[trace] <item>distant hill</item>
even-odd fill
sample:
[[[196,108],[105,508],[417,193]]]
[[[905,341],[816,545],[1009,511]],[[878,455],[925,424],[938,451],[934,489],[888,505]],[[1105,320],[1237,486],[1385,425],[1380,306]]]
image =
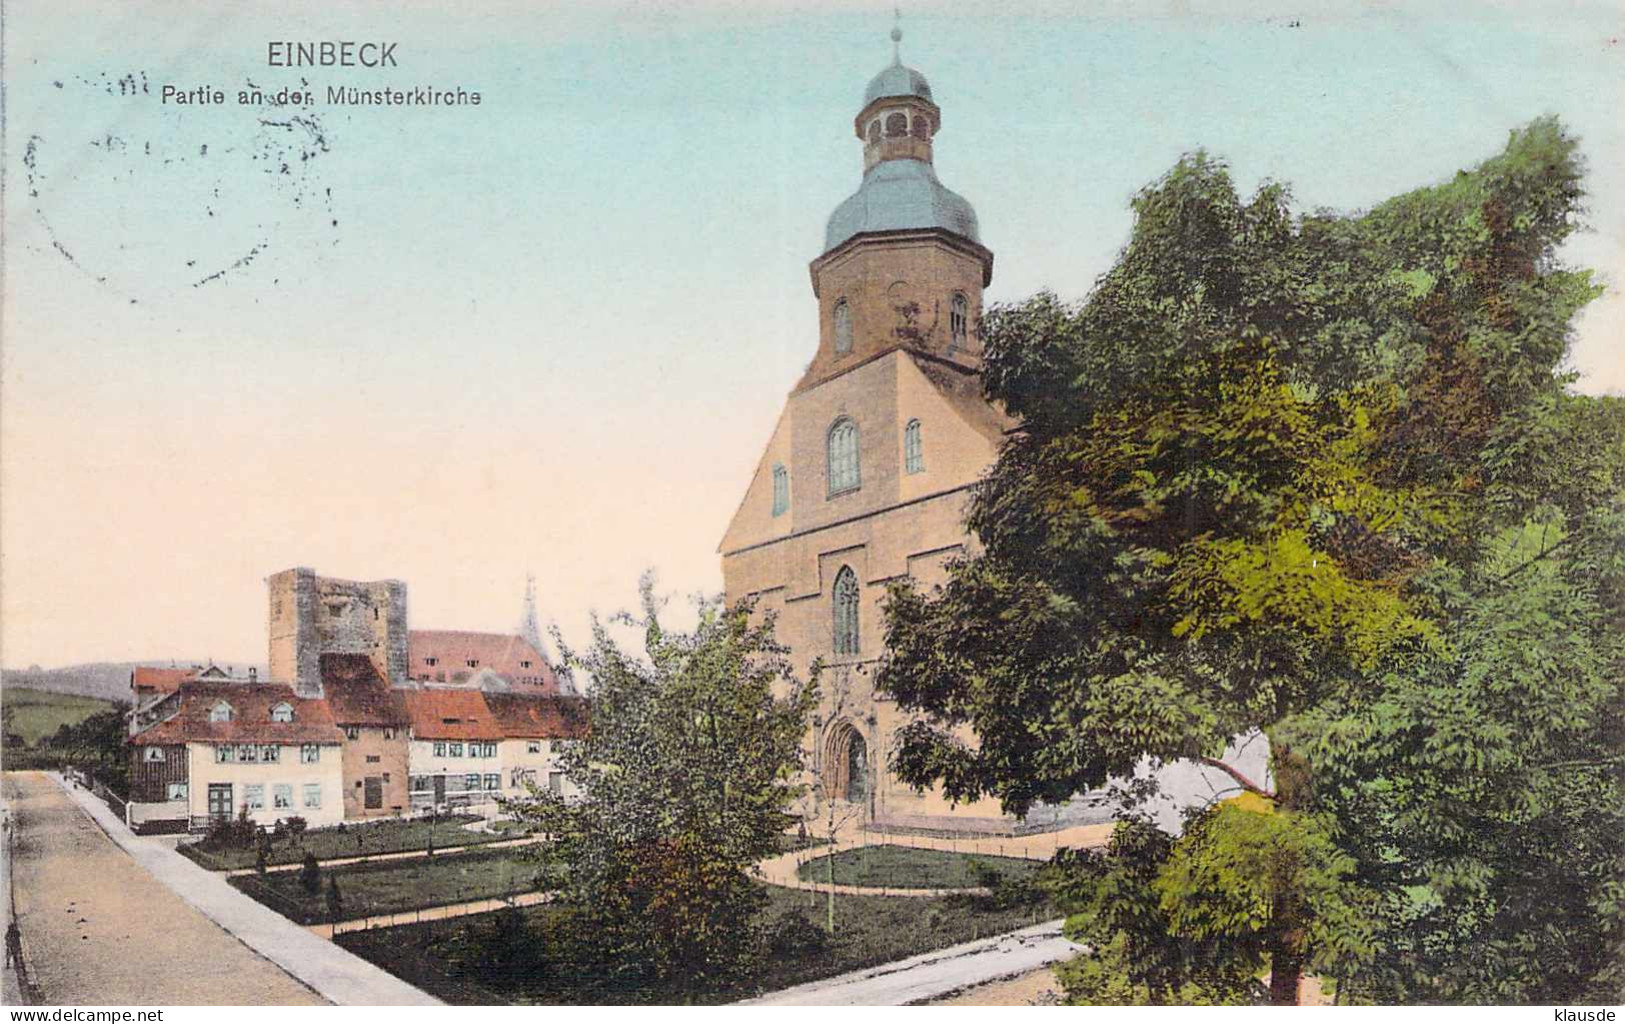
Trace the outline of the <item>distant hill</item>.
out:
[[[129,675],[136,666],[183,667],[207,664],[207,659],[175,659],[164,658],[138,661],[91,663],[46,669],[35,666],[24,669],[0,669],[0,685],[9,690],[13,687],[90,697],[98,699],[129,702]],[[235,674],[246,674],[250,665],[233,663],[230,668]],[[251,666],[257,668],[261,679],[269,678],[265,666]]]
[[[62,724],[75,725],[92,714],[112,708],[112,704],[95,698],[58,692],[48,692],[8,685],[0,699],[7,712],[6,724],[9,732],[14,732],[26,744],[31,746],[54,734]]]

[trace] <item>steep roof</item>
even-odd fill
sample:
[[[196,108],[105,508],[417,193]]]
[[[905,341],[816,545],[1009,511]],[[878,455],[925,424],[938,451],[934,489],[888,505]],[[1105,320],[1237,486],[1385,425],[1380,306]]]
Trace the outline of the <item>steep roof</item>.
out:
[[[587,727],[587,704],[582,698],[546,696],[512,693],[486,693],[484,697],[505,737],[512,738],[546,738],[574,739],[585,735]]]
[[[409,720],[400,690],[392,690],[367,655],[326,653],[320,656],[320,668],[325,696],[335,722],[342,726],[405,727]]]
[[[173,715],[130,738],[132,744],[153,744],[254,742],[270,744],[339,743],[343,738],[325,701],[298,697],[290,685],[203,681],[181,682],[177,710]],[[272,722],[271,709],[286,702],[293,710],[291,722]],[[220,722],[210,720],[212,710],[223,702],[231,707],[231,720]]]
[[[556,673],[543,654],[518,634],[447,630],[413,630],[408,632],[408,676],[414,679],[431,679],[456,681],[456,677],[481,669],[488,669],[501,675],[511,683],[534,686],[545,692],[557,693],[559,689]],[[438,665],[428,666],[425,660],[431,657],[437,659]],[[537,683],[524,684],[524,679],[539,679]],[[470,667],[469,660],[477,663]]]
[[[144,666],[137,666],[132,673],[131,688],[135,690],[149,689],[155,692],[170,693],[178,689],[183,682],[192,678],[197,673],[195,669],[160,668]]]
[[[505,737],[483,694],[477,690],[455,689],[400,690],[415,738],[421,740],[499,740]]]

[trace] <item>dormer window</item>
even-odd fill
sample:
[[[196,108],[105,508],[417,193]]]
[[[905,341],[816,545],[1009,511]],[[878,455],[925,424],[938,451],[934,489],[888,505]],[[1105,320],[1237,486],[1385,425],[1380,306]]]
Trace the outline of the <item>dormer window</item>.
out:
[[[271,721],[275,723],[291,723],[294,718],[293,707],[285,701],[274,706],[271,710]]]
[[[781,515],[788,510],[789,496],[789,481],[788,472],[782,464],[775,464],[772,473],[772,515],[776,517]]]
[[[833,316],[835,353],[842,354],[851,352],[853,347],[853,327],[849,304],[845,298],[840,298],[834,307]]]
[[[968,300],[963,293],[955,292],[951,298],[950,319],[950,348],[955,350],[965,348],[968,330]]]
[[[224,701],[220,701],[212,707],[209,713],[209,722],[214,723],[220,723],[233,721],[234,711],[231,705]]]

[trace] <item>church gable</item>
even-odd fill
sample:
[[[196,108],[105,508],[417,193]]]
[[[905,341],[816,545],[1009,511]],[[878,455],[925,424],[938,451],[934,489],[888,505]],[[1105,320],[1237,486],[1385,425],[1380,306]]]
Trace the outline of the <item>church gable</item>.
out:
[[[787,535],[792,529],[790,498],[795,482],[791,474],[791,409],[787,406],[780,416],[743,498],[732,518],[719,546],[719,552],[729,552]],[[775,483],[776,470],[783,472],[782,478]],[[780,492],[776,501],[776,486]]]

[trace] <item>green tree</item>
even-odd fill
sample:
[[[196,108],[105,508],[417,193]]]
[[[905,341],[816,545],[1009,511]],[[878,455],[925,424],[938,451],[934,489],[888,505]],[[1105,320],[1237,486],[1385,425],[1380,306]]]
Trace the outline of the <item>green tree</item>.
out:
[[[565,753],[562,767],[584,795],[575,801],[538,791],[514,810],[551,837],[542,854],[563,881],[558,900],[583,922],[574,932],[606,984],[705,986],[725,982],[745,966],[757,947],[756,920],[766,895],[750,875],[755,861],[777,851],[791,802],[800,794],[801,743],[816,693],[814,685],[797,681],[773,637],[771,617],[753,625],[749,607],[728,609],[703,601],[694,633],[670,632],[661,625],[651,577],[642,580],[643,618],[619,620],[642,628],[645,651],[641,658],[620,649],[604,624],[594,624],[594,643],[586,656],[567,655],[572,666],[591,675],[588,734]]]
[[[1620,788],[1620,555],[1624,440],[1618,402],[1573,395],[1562,369],[1572,316],[1598,292],[1587,273],[1562,267],[1554,248],[1578,226],[1582,172],[1574,141],[1550,118],[1513,133],[1505,152],[1443,185],[1406,194],[1357,216],[1291,214],[1287,189],[1271,183],[1243,202],[1221,163],[1199,153],[1137,195],[1132,239],[1081,307],[1044,295],[986,316],[987,390],[1024,424],[975,495],[968,522],[985,545],[935,594],[893,589],[881,686],[929,717],[903,731],[894,765],[905,779],[963,799],[994,794],[1014,813],[1128,776],[1143,759],[1195,758],[1227,771],[1252,803],[1210,807],[1161,848],[1135,829],[1135,870],[1080,866],[1071,904],[1090,909],[1100,975],[1073,994],[1157,1001],[1249,998],[1240,980],[1269,965],[1274,1001],[1293,1001],[1305,965],[1368,997],[1520,1000],[1582,992],[1607,958],[1555,955],[1618,932]],[[1271,740],[1272,779],[1250,779],[1218,758],[1232,738],[1261,728]],[[1540,822],[1568,821],[1589,837],[1582,856],[1512,854],[1541,842],[1520,832]],[[1587,922],[1581,939],[1558,937],[1548,889]],[[1475,955],[1487,943],[1505,957],[1493,966]]]

